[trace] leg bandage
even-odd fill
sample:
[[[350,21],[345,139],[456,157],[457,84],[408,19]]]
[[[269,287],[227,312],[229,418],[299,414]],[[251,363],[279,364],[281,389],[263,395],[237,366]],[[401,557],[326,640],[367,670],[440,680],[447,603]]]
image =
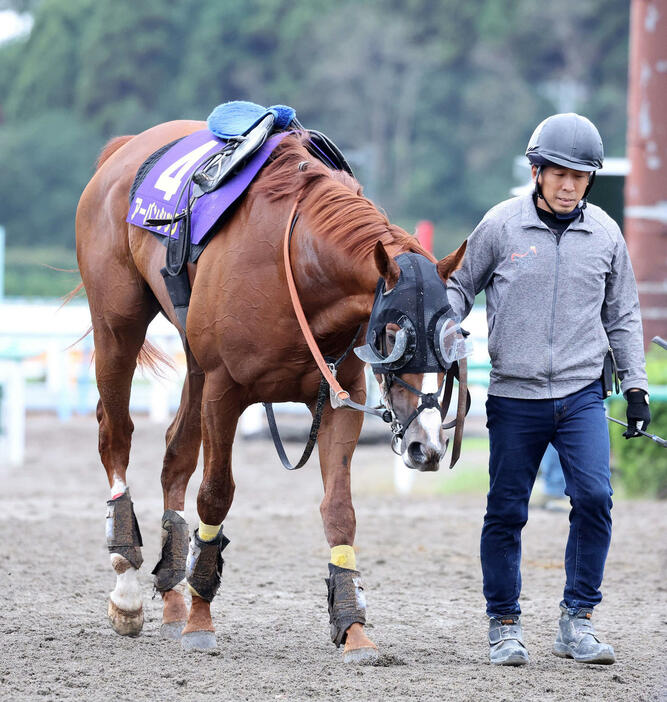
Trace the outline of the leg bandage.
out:
[[[186,577],[192,593],[209,602],[213,600],[220,586],[224,560],[222,556],[222,552],[229,542],[229,538],[225,537],[221,526],[216,536],[212,541],[205,541],[200,538],[196,529],[190,541],[186,567]]]
[[[117,553],[127,559],[134,568],[138,569],[143,563],[141,548],[143,544],[141,535],[128,488],[120,497],[107,502],[106,529],[106,537],[109,553]]]
[[[366,624],[366,603],[359,571],[338,567],[330,562],[329,569],[330,578],[325,579],[328,590],[328,602],[330,622],[330,631],[332,640],[338,647],[345,642],[347,629],[354,623]]]
[[[188,551],[188,539],[189,535],[187,522],[176,512],[172,510],[166,510],[162,518],[162,545],[161,558],[153,570],[155,589],[160,592],[165,592],[173,588],[185,578],[185,570]]]
[[[198,532],[200,540],[207,541],[211,541],[215,539],[219,532],[223,524],[214,525],[210,525],[204,524],[200,519]]]
[[[330,562],[339,567],[354,570],[356,569],[356,559],[354,550],[352,546],[345,545],[342,545],[331,548],[331,557]]]

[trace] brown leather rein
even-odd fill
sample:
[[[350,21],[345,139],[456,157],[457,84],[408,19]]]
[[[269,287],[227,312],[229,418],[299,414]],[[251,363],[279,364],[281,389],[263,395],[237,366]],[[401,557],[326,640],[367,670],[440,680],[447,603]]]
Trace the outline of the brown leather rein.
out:
[[[291,265],[290,250],[291,235],[298,217],[297,210],[300,198],[299,192],[288,218],[283,243],[284,263],[288,288],[293,307],[302,332],[314,359],[324,378],[329,385],[331,402],[334,408],[344,406],[383,417],[387,410],[381,410],[357,403],[351,400],[349,392],[343,389],[337,380],[331,367],[325,360],[311,331],[298,295]],[[446,428],[455,427],[450,466],[451,470],[460,456],[461,444],[465,419],[470,403],[470,397],[467,388],[467,359],[463,358],[458,361],[458,374],[452,366],[447,372],[445,391],[442,413],[446,414],[450,402],[454,376],[458,377],[459,384],[458,391],[457,413],[455,421],[447,424]],[[389,411],[394,415],[393,408],[389,407]]]

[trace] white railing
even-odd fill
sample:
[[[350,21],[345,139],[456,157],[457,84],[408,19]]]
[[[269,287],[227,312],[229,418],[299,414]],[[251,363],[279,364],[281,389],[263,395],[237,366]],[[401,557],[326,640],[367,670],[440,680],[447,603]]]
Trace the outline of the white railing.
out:
[[[0,305],[0,461],[20,466],[24,458],[26,412],[53,412],[60,421],[66,421],[76,414],[88,414],[94,412],[98,399],[92,360],[93,346],[92,333],[84,336],[90,325],[90,315],[86,303],[74,302],[59,308],[59,302],[28,303],[19,301],[6,301]],[[185,357],[179,335],[161,314],[149,326],[147,338],[174,359],[175,370],[164,368],[164,378],[138,370],[133,381],[130,405],[131,412],[148,414],[153,420],[164,423],[177,410],[185,371]],[[475,358],[487,362],[484,310],[475,310],[464,326],[472,332]],[[266,425],[260,406],[252,406],[241,419],[240,432],[245,435],[256,433]],[[483,412],[484,388],[473,388],[473,412]],[[280,406],[280,412],[308,414],[305,406],[286,402]]]

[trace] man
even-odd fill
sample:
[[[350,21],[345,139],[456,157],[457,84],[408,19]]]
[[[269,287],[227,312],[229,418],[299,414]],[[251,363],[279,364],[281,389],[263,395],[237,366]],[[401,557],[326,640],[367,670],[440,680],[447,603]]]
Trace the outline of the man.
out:
[[[571,503],[569,536],[565,553],[566,578],[554,654],[587,663],[614,663],[614,648],[601,642],[591,623],[592,610],[601,600],[600,587],[611,534],[611,495],[608,430],[602,401],[601,374],[607,349],[612,348],[627,403],[628,439],[650,423],[641,322],[635,281],[625,243],[617,224],[600,208],[585,202],[597,171],[603,164],[603,145],[597,129],[588,119],[573,113],[553,115],[538,125],[525,152],[532,165],[534,193],[502,202],[488,212],[469,239],[463,266],[449,281],[449,300],[462,319],[470,312],[476,294],[485,290],[492,367],[486,408],[490,441],[490,484],[481,540],[483,586],[487,607],[491,663],[518,666],[530,662],[522,637],[519,608],[521,531],[527,520],[529,499],[541,458],[550,441],[559,454]]]

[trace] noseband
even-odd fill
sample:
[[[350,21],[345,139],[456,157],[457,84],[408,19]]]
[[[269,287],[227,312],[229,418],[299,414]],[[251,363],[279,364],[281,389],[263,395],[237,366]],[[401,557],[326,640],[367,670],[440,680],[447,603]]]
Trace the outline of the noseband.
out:
[[[399,446],[410,424],[426,409],[439,409],[442,423],[441,429],[449,429],[456,426],[459,419],[459,412],[453,420],[445,423],[446,416],[450,405],[453,386],[453,379],[458,378],[461,385],[461,367],[457,361],[446,371],[443,381],[435,393],[425,393],[406,382],[393,373],[381,374],[382,380],[380,388],[383,401],[392,416],[391,429],[393,434],[391,446],[393,451],[398,455],[402,455]],[[403,387],[413,394],[420,398],[420,402],[404,423],[400,422],[393,407],[390,392],[391,386],[395,383]],[[466,386],[465,391],[465,416],[469,411],[471,399]],[[439,399],[444,387],[444,396],[441,404]],[[465,366],[466,360],[462,359],[461,364]]]

